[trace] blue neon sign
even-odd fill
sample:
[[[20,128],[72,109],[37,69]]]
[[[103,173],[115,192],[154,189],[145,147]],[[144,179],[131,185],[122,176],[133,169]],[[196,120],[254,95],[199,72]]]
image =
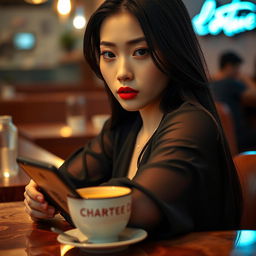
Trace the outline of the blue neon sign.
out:
[[[223,32],[226,35],[230,37],[243,32],[252,30],[256,28],[256,4],[246,1],[234,0],[230,3],[222,5],[217,7],[216,0],[206,0],[203,5],[200,13],[195,16],[192,20],[193,26],[196,33],[201,36],[209,35],[217,35]]]

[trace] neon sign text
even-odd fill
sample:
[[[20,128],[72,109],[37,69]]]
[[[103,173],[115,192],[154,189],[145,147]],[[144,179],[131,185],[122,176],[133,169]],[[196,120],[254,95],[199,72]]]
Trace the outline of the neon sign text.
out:
[[[243,32],[252,30],[256,28],[256,4],[246,1],[240,2],[240,0],[234,0],[230,3],[217,7],[216,0],[206,0],[202,7],[200,13],[193,18],[192,21],[195,31],[198,35],[203,36],[210,34],[211,35],[217,35],[222,32],[226,35],[230,37]]]

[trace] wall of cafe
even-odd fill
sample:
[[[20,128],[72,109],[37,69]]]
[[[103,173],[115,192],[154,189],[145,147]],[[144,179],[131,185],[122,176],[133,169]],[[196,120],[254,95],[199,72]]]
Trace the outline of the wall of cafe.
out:
[[[44,6],[32,6],[30,4],[19,6],[12,5],[7,7],[0,6],[0,43],[5,41],[12,40],[13,35],[17,32],[31,32],[35,34],[36,38],[36,47],[30,51],[14,51],[15,56],[9,56],[12,57],[2,62],[0,61],[0,67],[6,66],[20,66],[23,68],[34,66],[54,66],[58,63],[64,50],[61,48],[60,41],[61,36],[68,31],[71,32],[76,39],[76,48],[82,51],[83,30],[75,30],[72,24],[73,13],[70,15],[70,19],[63,19],[59,18],[51,3]],[[85,15],[87,18],[100,2],[99,0],[89,0],[83,2]]]
[[[72,19],[61,20],[50,3],[48,5],[40,6],[20,5],[0,6],[0,81],[9,81],[13,83],[48,82],[75,83],[79,82],[85,76],[81,72],[81,67],[76,59],[82,57],[83,30],[74,30],[72,23]],[[36,46],[31,50],[15,50],[12,45],[13,36],[17,32],[25,32],[34,33],[36,40]],[[71,58],[61,45],[61,36],[69,31],[76,39],[75,47],[76,53],[75,57]],[[100,0],[89,0],[83,2],[86,17],[88,18],[93,9],[99,4]],[[7,46],[2,51],[4,43]],[[69,63],[68,59],[72,59]]]
[[[251,75],[253,71],[253,67],[256,60],[256,28],[252,31],[242,33],[233,37],[229,37],[224,35],[223,33],[216,36],[212,36],[210,35],[202,37],[198,37],[202,49],[204,53],[209,70],[211,74],[216,72],[218,68],[218,57],[221,52],[228,50],[232,50],[237,52],[244,60],[242,67],[242,71],[247,74]],[[198,14],[205,0],[199,0],[195,1],[187,0],[183,0],[189,11],[191,18]],[[220,0],[216,2],[223,4],[232,2],[232,0]],[[252,2],[256,4],[256,0],[245,0]]]
[[[0,41],[4,40],[12,35],[16,31],[30,31],[36,33],[37,41],[36,48],[30,52],[18,52],[9,58],[0,59],[0,69],[13,68],[19,69],[41,67],[39,68],[53,67],[57,65],[64,51],[60,48],[59,40],[61,33],[71,26],[70,24],[66,24],[60,23],[56,14],[52,9],[46,8],[35,8],[29,9],[18,7],[12,7],[4,8],[0,7]],[[248,74],[251,75],[253,71],[254,60],[256,59],[256,30],[250,32],[246,32],[233,37],[228,37],[222,34],[215,36],[211,36],[199,37],[200,44],[205,55],[208,66],[211,74],[217,71],[218,65],[218,57],[221,52],[225,50],[231,49],[236,51],[244,58],[245,62],[243,66],[243,71]],[[189,11],[191,18],[199,12],[202,5],[205,0],[199,0],[195,1],[187,0],[183,0]],[[103,0],[89,0],[85,2],[89,4],[90,12]],[[83,31],[77,32],[80,37],[80,40],[77,47],[82,51],[82,35]],[[231,0],[222,0],[217,2],[226,3],[231,2]],[[69,76],[69,78],[65,78],[62,80],[70,81],[66,79],[74,80],[72,76]],[[63,72],[59,73],[59,77],[68,72]],[[78,73],[73,73],[75,77]],[[250,1],[256,3],[256,0]]]
[[[7,67],[17,67],[21,66],[23,68],[35,66],[52,66],[56,64],[60,56],[61,50],[59,46],[59,39],[62,28],[58,22],[57,17],[48,7],[40,8],[10,7],[5,7],[0,9],[0,15],[1,19],[0,26],[0,38],[1,42],[7,42],[12,40],[13,35],[17,32],[29,32],[34,33],[36,40],[36,47],[30,51],[15,51],[9,55],[9,59],[5,63],[1,62],[0,65],[2,67],[6,66]]]

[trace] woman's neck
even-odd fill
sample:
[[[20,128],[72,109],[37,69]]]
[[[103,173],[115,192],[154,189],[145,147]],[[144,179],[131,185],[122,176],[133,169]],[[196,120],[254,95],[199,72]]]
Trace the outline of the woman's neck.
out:
[[[155,131],[158,127],[161,121],[163,116],[163,112],[161,111],[159,107],[148,107],[144,109],[139,111],[143,122],[140,132],[142,134],[145,136],[151,136]]]

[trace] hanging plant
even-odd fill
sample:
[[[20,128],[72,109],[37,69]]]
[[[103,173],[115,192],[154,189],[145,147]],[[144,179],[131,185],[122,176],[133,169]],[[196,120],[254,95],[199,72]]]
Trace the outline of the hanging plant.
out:
[[[60,43],[62,47],[65,51],[70,52],[74,49],[76,45],[77,39],[73,34],[72,32],[68,31],[64,33],[63,33],[60,38]]]

